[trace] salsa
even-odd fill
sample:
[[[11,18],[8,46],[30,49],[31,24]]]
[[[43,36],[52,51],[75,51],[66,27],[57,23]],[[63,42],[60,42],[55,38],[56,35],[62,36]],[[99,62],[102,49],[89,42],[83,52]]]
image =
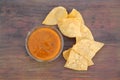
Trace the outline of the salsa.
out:
[[[46,27],[41,27],[43,28],[38,28],[33,31],[29,36],[28,39],[27,44],[30,54],[34,57],[38,59],[43,60],[45,61],[50,60],[54,58],[58,55],[61,48],[61,41],[60,37],[56,31],[54,29]]]

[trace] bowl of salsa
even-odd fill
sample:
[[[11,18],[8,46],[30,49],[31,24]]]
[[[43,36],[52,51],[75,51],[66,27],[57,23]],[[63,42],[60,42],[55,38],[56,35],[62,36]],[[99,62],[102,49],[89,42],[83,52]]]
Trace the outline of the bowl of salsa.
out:
[[[42,62],[49,62],[55,60],[61,53],[62,52],[64,43],[63,38],[61,34],[58,29],[54,26],[50,27],[52,26],[39,26],[41,27],[37,27],[33,29],[29,32],[28,32],[25,45],[26,47],[26,49],[28,53],[31,57],[37,61]]]

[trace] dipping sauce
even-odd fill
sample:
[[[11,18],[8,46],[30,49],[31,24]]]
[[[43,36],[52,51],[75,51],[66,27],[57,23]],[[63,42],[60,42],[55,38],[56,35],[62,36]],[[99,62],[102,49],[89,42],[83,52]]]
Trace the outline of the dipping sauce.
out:
[[[63,44],[62,37],[58,31],[54,28],[50,27],[39,27],[35,29],[28,35],[27,42],[27,49],[30,55],[31,56],[38,61],[48,61],[53,60],[58,57],[58,56],[61,52]]]

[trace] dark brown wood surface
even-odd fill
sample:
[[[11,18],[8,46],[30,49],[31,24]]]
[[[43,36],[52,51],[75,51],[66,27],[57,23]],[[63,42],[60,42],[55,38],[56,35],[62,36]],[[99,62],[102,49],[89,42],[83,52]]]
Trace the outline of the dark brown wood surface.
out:
[[[120,0],[0,0],[0,80],[120,80]],[[41,25],[41,23],[50,10],[57,6],[64,6],[69,12],[74,8],[80,11],[84,18],[86,24],[91,30],[95,38],[95,40],[100,41],[105,43],[105,45],[96,55],[93,60],[95,64],[94,66],[89,67],[88,71],[76,71],[64,68],[65,61],[62,56],[61,54],[60,57],[54,61],[49,63],[41,63],[37,62],[29,57],[27,54],[25,47],[25,39],[28,31],[30,31],[33,27]],[[75,39],[71,39],[64,37],[64,43],[65,41],[64,50],[69,48],[70,47],[75,43]]]

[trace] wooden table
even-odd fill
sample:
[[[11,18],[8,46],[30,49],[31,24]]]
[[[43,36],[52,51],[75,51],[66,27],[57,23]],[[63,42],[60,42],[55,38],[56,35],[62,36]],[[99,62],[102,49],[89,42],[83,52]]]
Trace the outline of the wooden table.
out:
[[[120,80],[120,0],[0,0],[0,80]],[[33,27],[41,25],[41,23],[50,10],[57,6],[64,6],[68,11],[69,12],[74,8],[80,11],[83,16],[84,19],[86,24],[91,30],[95,38],[95,40],[100,41],[105,43],[105,45],[96,55],[93,60],[95,64],[94,66],[89,67],[88,71],[76,71],[64,68],[65,61],[62,56],[62,55],[56,60],[52,62],[48,63],[41,63],[37,62],[29,57],[27,54],[25,47],[25,39],[28,31],[30,31]],[[75,43],[75,39],[71,39],[64,37],[64,43],[65,41],[64,50],[69,48],[70,47]]]

